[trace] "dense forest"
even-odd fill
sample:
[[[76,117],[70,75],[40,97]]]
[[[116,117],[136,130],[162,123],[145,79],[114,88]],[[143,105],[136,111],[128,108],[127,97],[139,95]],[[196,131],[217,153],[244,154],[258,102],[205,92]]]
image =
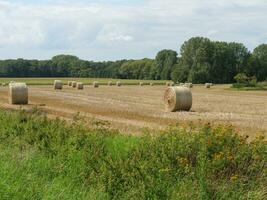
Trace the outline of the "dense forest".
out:
[[[157,54],[155,59],[127,60],[100,62],[82,60],[75,56],[69,55],[59,55],[55,56],[50,60],[32,60],[18,59],[0,60],[0,77],[91,77],[133,79],[172,80],[176,82],[181,82],[190,81],[196,83],[203,83],[207,82],[220,83],[229,83],[234,82],[234,78],[237,74],[241,73],[245,74],[249,77],[256,77],[258,81],[263,81],[267,79],[267,44],[258,45],[251,53],[243,44],[233,42],[229,43],[225,42],[213,41],[207,38],[199,37],[194,37],[183,43],[178,54],[175,50],[162,50]]]

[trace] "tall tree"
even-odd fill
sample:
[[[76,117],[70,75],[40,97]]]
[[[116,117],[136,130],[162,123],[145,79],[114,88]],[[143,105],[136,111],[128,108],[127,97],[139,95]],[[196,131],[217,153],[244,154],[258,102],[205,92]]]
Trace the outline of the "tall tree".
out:
[[[171,73],[177,61],[177,52],[172,50],[165,50],[167,49],[160,51],[157,55],[153,66],[151,70],[151,78],[153,79],[160,80],[158,79],[166,80],[170,80],[171,78]]]

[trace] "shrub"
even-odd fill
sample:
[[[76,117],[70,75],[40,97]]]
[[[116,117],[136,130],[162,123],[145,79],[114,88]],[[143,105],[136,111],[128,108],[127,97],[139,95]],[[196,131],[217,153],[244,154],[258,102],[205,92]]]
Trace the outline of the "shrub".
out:
[[[245,137],[236,134],[232,127],[223,125],[212,128],[209,124],[197,128],[191,127],[184,129],[177,127],[173,127],[158,134],[145,134],[141,136],[135,136],[123,135],[98,123],[96,128],[89,128],[77,121],[70,124],[61,120],[50,120],[35,110],[30,114],[24,111],[16,113],[11,113],[0,111],[0,196],[7,199],[45,199],[49,198],[80,199],[190,199],[263,199],[266,194],[265,186],[267,175],[266,167],[267,163],[267,145],[262,135],[249,143]]]
[[[249,77],[245,75],[247,74],[242,73],[238,73],[240,74],[237,74],[234,78],[236,82],[236,83],[232,85],[237,88],[246,87],[256,87],[257,85],[257,78],[255,76]]]

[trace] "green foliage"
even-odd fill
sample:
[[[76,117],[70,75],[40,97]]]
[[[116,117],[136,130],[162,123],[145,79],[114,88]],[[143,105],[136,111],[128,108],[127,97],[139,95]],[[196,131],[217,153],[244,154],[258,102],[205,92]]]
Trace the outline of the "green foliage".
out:
[[[189,68],[186,70],[191,72],[188,75],[188,80],[197,83],[213,82],[214,83],[228,83],[233,82],[233,77],[239,72],[241,72],[245,69],[242,67],[247,65],[248,59],[250,54],[243,44],[236,43],[216,42],[210,41],[209,39],[200,37],[195,37],[185,42],[182,46],[180,51],[181,56],[179,60],[179,65]]]
[[[174,127],[157,135],[130,136],[121,134],[116,131],[111,130],[102,123],[97,123],[96,128],[88,128],[76,120],[70,124],[58,119],[50,120],[40,114],[37,109],[30,114],[23,111],[17,113],[11,113],[0,111],[0,193],[1,199],[191,199],[266,199],[266,185],[267,146],[262,135],[249,143],[245,137],[237,135],[231,127],[223,126],[213,127],[209,125],[196,129],[192,127],[185,129]]]
[[[176,51],[170,50],[162,50],[158,52],[155,59],[128,60],[108,61],[98,62],[83,60],[71,55],[59,55],[55,56],[50,60],[30,60],[20,59],[0,60],[0,77],[67,77],[108,78],[156,80],[170,80],[182,82],[189,81],[196,83],[203,83],[207,82],[220,83],[233,83],[235,74],[244,73],[251,77],[255,76],[259,81],[263,81],[267,79],[267,44],[259,45],[251,54],[243,44],[232,42],[229,43],[225,42],[212,41],[207,38],[199,37],[193,37],[187,41],[181,46],[179,56]]]
[[[234,78],[236,82],[236,83],[232,85],[236,88],[249,87],[257,87],[257,78],[255,76],[251,77],[249,77],[245,74],[244,73],[241,73],[237,74]]]
[[[161,50],[157,55],[153,66],[151,72],[151,78],[157,80],[170,80],[171,78],[171,73],[175,64],[176,64],[177,60],[177,52],[176,52],[172,50]]]

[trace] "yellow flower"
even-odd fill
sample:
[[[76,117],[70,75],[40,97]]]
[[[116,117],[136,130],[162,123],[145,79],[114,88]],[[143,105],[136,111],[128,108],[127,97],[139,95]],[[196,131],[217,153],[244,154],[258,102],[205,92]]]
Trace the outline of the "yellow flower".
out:
[[[234,182],[238,179],[238,176],[236,175],[234,175],[230,177],[230,180]]]

